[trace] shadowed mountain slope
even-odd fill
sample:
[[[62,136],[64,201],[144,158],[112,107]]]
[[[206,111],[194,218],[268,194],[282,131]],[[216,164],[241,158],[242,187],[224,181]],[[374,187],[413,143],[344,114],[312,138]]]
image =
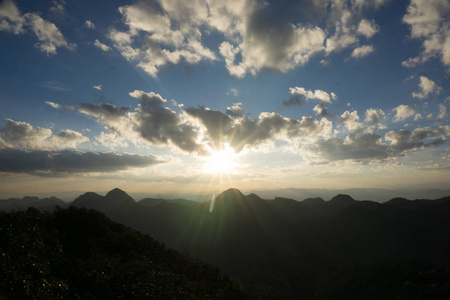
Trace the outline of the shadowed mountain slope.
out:
[[[25,212],[0,213],[0,222],[0,298],[17,299],[231,299],[249,299],[249,295],[240,285],[221,275],[216,268],[198,262],[187,256],[165,248],[151,238],[136,231],[111,221],[98,211],[72,208],[56,210],[54,214],[43,214],[35,209],[30,209]]]
[[[310,198],[300,201],[279,197],[272,200],[265,200],[254,194],[245,195],[236,189],[226,190],[210,201],[200,203],[185,200],[143,199],[143,203],[136,202],[124,192],[117,189],[103,196],[92,193],[87,193],[77,198],[71,205],[93,208],[103,212],[116,221],[146,233],[170,247],[218,267],[229,275],[236,276],[251,286],[260,295],[266,295],[270,298],[287,298],[306,299],[315,293],[321,278],[328,273],[373,262],[386,261],[423,260],[444,268],[450,268],[450,197],[434,200],[419,200],[393,199],[387,202],[357,201],[347,195],[337,195],[327,202],[320,198]]]

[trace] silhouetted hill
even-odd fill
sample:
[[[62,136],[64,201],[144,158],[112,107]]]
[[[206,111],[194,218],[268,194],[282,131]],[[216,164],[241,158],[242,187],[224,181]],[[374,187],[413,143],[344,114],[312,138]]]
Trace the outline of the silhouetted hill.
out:
[[[158,205],[159,204],[164,201],[164,199],[158,198],[145,198],[137,202],[140,206],[141,205],[148,207],[154,207]]]
[[[131,204],[131,205],[135,204],[135,202],[133,198],[123,191],[121,189],[115,188],[107,193],[104,198],[112,205],[127,205]]]
[[[136,231],[111,221],[102,214],[95,211],[71,207],[70,209],[61,209],[52,214],[43,214],[33,208],[23,212],[1,213],[0,218],[0,298],[15,299],[245,299],[250,298],[248,293],[244,291],[241,285],[220,274],[218,270],[210,265],[203,264],[177,252],[166,249],[151,238]]]
[[[340,194],[333,197],[333,198],[329,200],[329,203],[341,205],[350,205],[354,204],[355,201],[351,196],[343,194]]]
[[[180,199],[174,200],[152,199],[137,203],[123,191],[117,190],[104,196],[89,192],[77,198],[72,204],[96,209],[106,214],[114,220],[148,234],[168,246],[218,267],[227,274],[238,277],[245,283],[251,285],[257,294],[277,299],[306,299],[317,292],[319,281],[328,273],[381,261],[400,262],[410,260],[428,261],[440,268],[450,268],[450,197],[434,200],[419,200],[393,199],[387,202],[357,201],[348,195],[337,195],[327,202],[320,198],[309,198],[302,201],[278,197],[272,200],[264,200],[255,194],[245,195],[236,189],[229,189],[218,195],[215,199],[201,203]]]
[[[323,205],[325,202],[326,201],[319,197],[315,197],[317,198],[308,198],[301,201],[302,204],[308,206]]]
[[[29,207],[33,207],[38,209],[42,211],[52,211],[56,206],[65,207],[67,206],[67,203],[62,200],[55,197],[52,197],[40,199],[37,197],[23,197],[22,199],[16,198],[4,199],[6,200],[0,200],[0,211],[4,211],[8,212],[14,210],[25,210],[29,208]]]

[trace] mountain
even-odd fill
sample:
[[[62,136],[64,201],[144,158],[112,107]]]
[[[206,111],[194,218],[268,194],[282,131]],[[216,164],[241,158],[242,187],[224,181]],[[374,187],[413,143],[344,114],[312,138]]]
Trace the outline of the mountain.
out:
[[[51,214],[44,214],[35,209],[24,211],[0,214],[0,248],[2,252],[0,259],[0,298],[5,299],[193,299],[250,299],[251,295],[238,283],[221,274],[217,269],[210,265],[203,264],[187,256],[166,248],[150,237],[112,221],[99,212],[72,207],[68,209],[59,209]],[[120,192],[115,191],[110,197],[120,196],[119,200],[124,200]]]
[[[137,204],[142,205],[148,207],[154,207],[158,205],[159,204],[165,200],[161,198],[145,198],[137,202],[139,203]]]
[[[56,206],[65,207],[67,206],[67,203],[62,200],[55,197],[52,197],[40,199],[37,197],[24,197],[21,199],[17,198],[13,198],[2,200],[0,200],[0,211],[6,211],[8,212],[14,210],[25,210],[29,208],[29,207],[33,207],[38,209],[42,211],[52,211]]]
[[[103,196],[93,193],[85,193],[72,202],[72,206],[93,208],[106,214],[115,221],[145,233],[169,247],[220,268],[224,273],[239,278],[257,294],[276,299],[305,299],[313,297],[321,289],[325,289],[321,282],[329,274],[378,262],[399,262],[395,268],[401,268],[403,262],[414,260],[425,261],[439,268],[450,268],[450,197],[433,200],[411,200],[395,198],[383,203],[364,200],[356,200],[345,194],[339,194],[326,201],[321,198],[310,197],[302,201],[282,197],[266,200],[255,194],[246,195],[236,189],[226,190],[213,199],[205,202],[194,202],[185,200],[143,199],[137,203],[123,191],[116,189]]]

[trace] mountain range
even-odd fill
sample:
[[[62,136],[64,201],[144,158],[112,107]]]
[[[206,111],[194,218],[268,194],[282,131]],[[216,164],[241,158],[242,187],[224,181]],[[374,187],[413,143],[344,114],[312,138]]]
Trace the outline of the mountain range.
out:
[[[169,247],[217,267],[225,273],[240,279],[258,295],[264,295],[269,298],[307,298],[323,289],[323,283],[330,274],[383,262],[394,263],[420,261],[428,263],[445,273],[450,266],[450,196],[433,200],[408,200],[404,198],[395,198],[383,203],[368,201],[357,201],[348,195],[340,194],[326,201],[321,198],[309,198],[301,201],[280,197],[267,201],[254,194],[245,195],[236,189],[226,190],[210,201],[196,202],[182,199],[168,200],[157,198],[146,198],[137,202],[121,189],[114,189],[104,196],[90,192],[81,195],[71,202],[70,206],[94,209],[105,214],[113,220],[147,234]],[[70,205],[53,198],[40,199],[26,198],[18,200],[11,199],[0,201],[0,210],[16,209],[26,205],[31,205],[41,209],[47,209],[52,205]],[[441,284],[444,289],[450,287],[445,275]],[[430,286],[420,287],[426,290]],[[401,263],[399,268],[406,268]]]

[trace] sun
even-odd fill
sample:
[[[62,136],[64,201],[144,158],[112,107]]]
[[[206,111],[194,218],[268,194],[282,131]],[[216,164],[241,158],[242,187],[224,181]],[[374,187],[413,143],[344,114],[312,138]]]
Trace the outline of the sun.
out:
[[[225,144],[223,149],[219,151],[213,151],[210,156],[205,159],[204,166],[204,173],[224,174],[228,174],[232,173],[236,166],[236,155],[231,147],[227,144]]]

